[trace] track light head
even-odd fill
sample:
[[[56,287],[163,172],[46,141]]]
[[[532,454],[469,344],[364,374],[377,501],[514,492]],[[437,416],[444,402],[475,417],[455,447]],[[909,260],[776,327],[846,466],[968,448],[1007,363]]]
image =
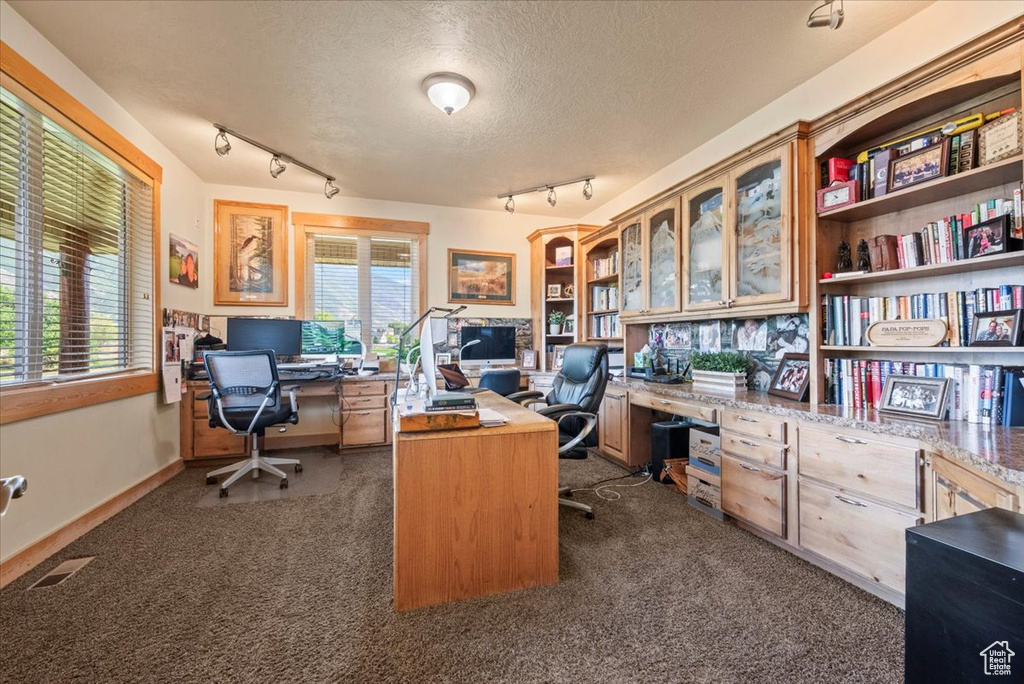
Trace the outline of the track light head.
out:
[[[547,198],[547,202],[551,207],[555,207],[557,202],[557,198],[554,187],[549,187]]]
[[[838,0],[839,4],[838,9],[836,6],[836,0],[826,0],[813,10],[807,20],[807,27],[811,28],[826,27],[836,31],[842,24],[845,16],[843,5],[843,0]]]
[[[510,194],[508,197],[504,208],[510,215],[514,213],[515,209],[515,203],[513,198]]]
[[[218,155],[223,157],[228,155],[231,149],[231,145],[224,130],[222,129],[218,129],[218,133],[215,139],[215,150]]]
[[[334,185],[333,179],[328,179],[325,184],[324,193],[327,199],[331,199],[339,193],[340,189],[335,186]]]
[[[272,157],[270,164],[270,175],[275,179],[279,177],[287,168],[283,161],[276,155]]]
[[[588,179],[585,183],[583,187],[582,194],[585,200],[590,200],[593,196],[593,188],[590,180]]]

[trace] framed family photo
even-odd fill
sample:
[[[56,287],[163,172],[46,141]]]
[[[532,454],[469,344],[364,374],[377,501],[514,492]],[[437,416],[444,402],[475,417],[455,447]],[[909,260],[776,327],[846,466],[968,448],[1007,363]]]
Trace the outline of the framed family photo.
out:
[[[945,417],[950,379],[944,378],[933,378],[918,376],[905,376],[889,375],[884,386],[878,410],[882,412],[939,420]]]
[[[998,217],[977,224],[973,226],[962,228],[962,242],[965,258],[973,258],[1008,252],[1007,242],[1011,225],[1010,216],[1005,214]]]
[[[288,258],[287,235],[288,206],[215,200],[214,209],[214,305],[229,305],[288,306]]]
[[[973,314],[969,346],[985,346],[989,347],[1004,346],[1016,346],[1020,343],[1021,333],[1022,310],[1016,309]]]
[[[947,168],[950,143],[948,138],[941,143],[928,146],[919,150],[902,155],[890,161],[888,179],[888,191],[892,192],[936,179],[944,176]]]
[[[769,386],[768,393],[773,395],[798,401],[803,401],[807,392],[810,376],[810,363],[808,354],[786,353],[781,360]]]
[[[515,254],[467,250],[448,249],[448,277],[449,303],[475,303],[511,306],[515,304]]]
[[[193,243],[170,233],[169,238],[169,256],[168,261],[169,281],[195,289],[199,288],[199,260],[198,247]]]
[[[523,349],[520,365],[522,369],[536,369],[538,359],[536,350],[530,349]]]

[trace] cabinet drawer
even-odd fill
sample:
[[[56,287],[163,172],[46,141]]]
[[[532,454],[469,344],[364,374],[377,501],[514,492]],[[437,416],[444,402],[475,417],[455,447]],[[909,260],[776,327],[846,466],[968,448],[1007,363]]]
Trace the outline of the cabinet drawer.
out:
[[[193,398],[193,417],[197,419],[208,419],[209,414],[208,407],[208,399],[203,399]],[[198,393],[202,396],[207,396],[209,392]]]
[[[227,429],[210,427],[207,419],[193,421],[193,454],[195,458],[244,454],[246,450],[246,437],[233,434]]]
[[[666,399],[648,394],[636,393],[631,393],[628,398],[631,404],[654,409],[679,416],[693,418],[707,422],[716,422],[716,409],[687,403],[678,400]]]
[[[721,425],[723,429],[784,444],[786,440],[786,422],[782,419],[763,414],[740,413],[732,411],[724,411],[721,418]]]
[[[386,382],[352,382],[350,383],[342,383],[342,393],[347,396],[376,395],[386,395]]]
[[[764,464],[781,469],[785,469],[785,460],[786,448],[777,444],[759,441],[753,438],[723,430],[721,434],[721,448],[725,452],[748,459],[755,462]]]
[[[386,405],[386,397],[382,396],[366,396],[358,395],[352,396],[346,395],[344,398],[344,408],[353,410],[374,409],[383,409]]]
[[[342,446],[348,446],[378,444],[384,443],[386,434],[386,411],[381,409],[371,409],[367,410],[353,410],[345,412],[346,418],[342,428]]]
[[[785,511],[786,475],[780,471],[749,463],[725,453],[722,458],[721,494],[723,511],[782,538],[785,533]]]
[[[820,479],[840,487],[860,492],[911,508],[918,508],[920,471],[918,465],[918,449],[878,440],[860,431],[824,431],[812,428],[801,428],[799,440],[799,474]]]
[[[903,593],[905,583],[905,530],[921,522],[920,517],[859,498],[855,495],[827,488],[801,479],[799,486],[800,546],[874,581]]]

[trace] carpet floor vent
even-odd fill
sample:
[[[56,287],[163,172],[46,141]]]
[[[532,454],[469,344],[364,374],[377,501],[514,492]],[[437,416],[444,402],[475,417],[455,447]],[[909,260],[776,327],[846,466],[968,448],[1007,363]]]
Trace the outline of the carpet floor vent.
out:
[[[31,589],[56,586],[62,583],[94,559],[96,557],[88,557],[84,558],[74,559],[63,562],[46,575],[28,588]]]

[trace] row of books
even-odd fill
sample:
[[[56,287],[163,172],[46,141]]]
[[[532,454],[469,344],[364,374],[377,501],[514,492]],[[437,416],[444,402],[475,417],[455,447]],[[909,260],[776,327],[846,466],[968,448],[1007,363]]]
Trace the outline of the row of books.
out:
[[[606,258],[598,258],[592,259],[593,269],[593,278],[600,278],[617,274],[619,270],[619,252],[611,252]]]
[[[591,317],[591,328],[590,333],[591,337],[600,338],[616,338],[621,337],[621,332],[619,316],[616,312],[611,314],[597,315]]]
[[[619,306],[619,288],[616,286],[592,286],[591,299],[591,306],[592,310],[602,310],[617,309]]]
[[[842,359],[826,358],[825,362],[826,394],[829,403],[856,409],[876,409],[881,405],[883,391],[887,376],[912,376],[949,379],[951,383],[947,395],[947,413],[942,417],[971,423],[1004,426],[1024,426],[1024,369],[996,365],[920,363],[867,359]]]
[[[971,338],[971,324],[975,314],[1024,308],[1024,285],[1002,285],[998,287],[971,290],[882,297],[862,297],[847,295],[825,295],[822,299],[822,318],[825,344],[841,346],[869,346],[865,334],[869,326],[877,321],[894,320],[939,319],[945,321],[947,326],[947,338],[940,346],[968,346]]]

